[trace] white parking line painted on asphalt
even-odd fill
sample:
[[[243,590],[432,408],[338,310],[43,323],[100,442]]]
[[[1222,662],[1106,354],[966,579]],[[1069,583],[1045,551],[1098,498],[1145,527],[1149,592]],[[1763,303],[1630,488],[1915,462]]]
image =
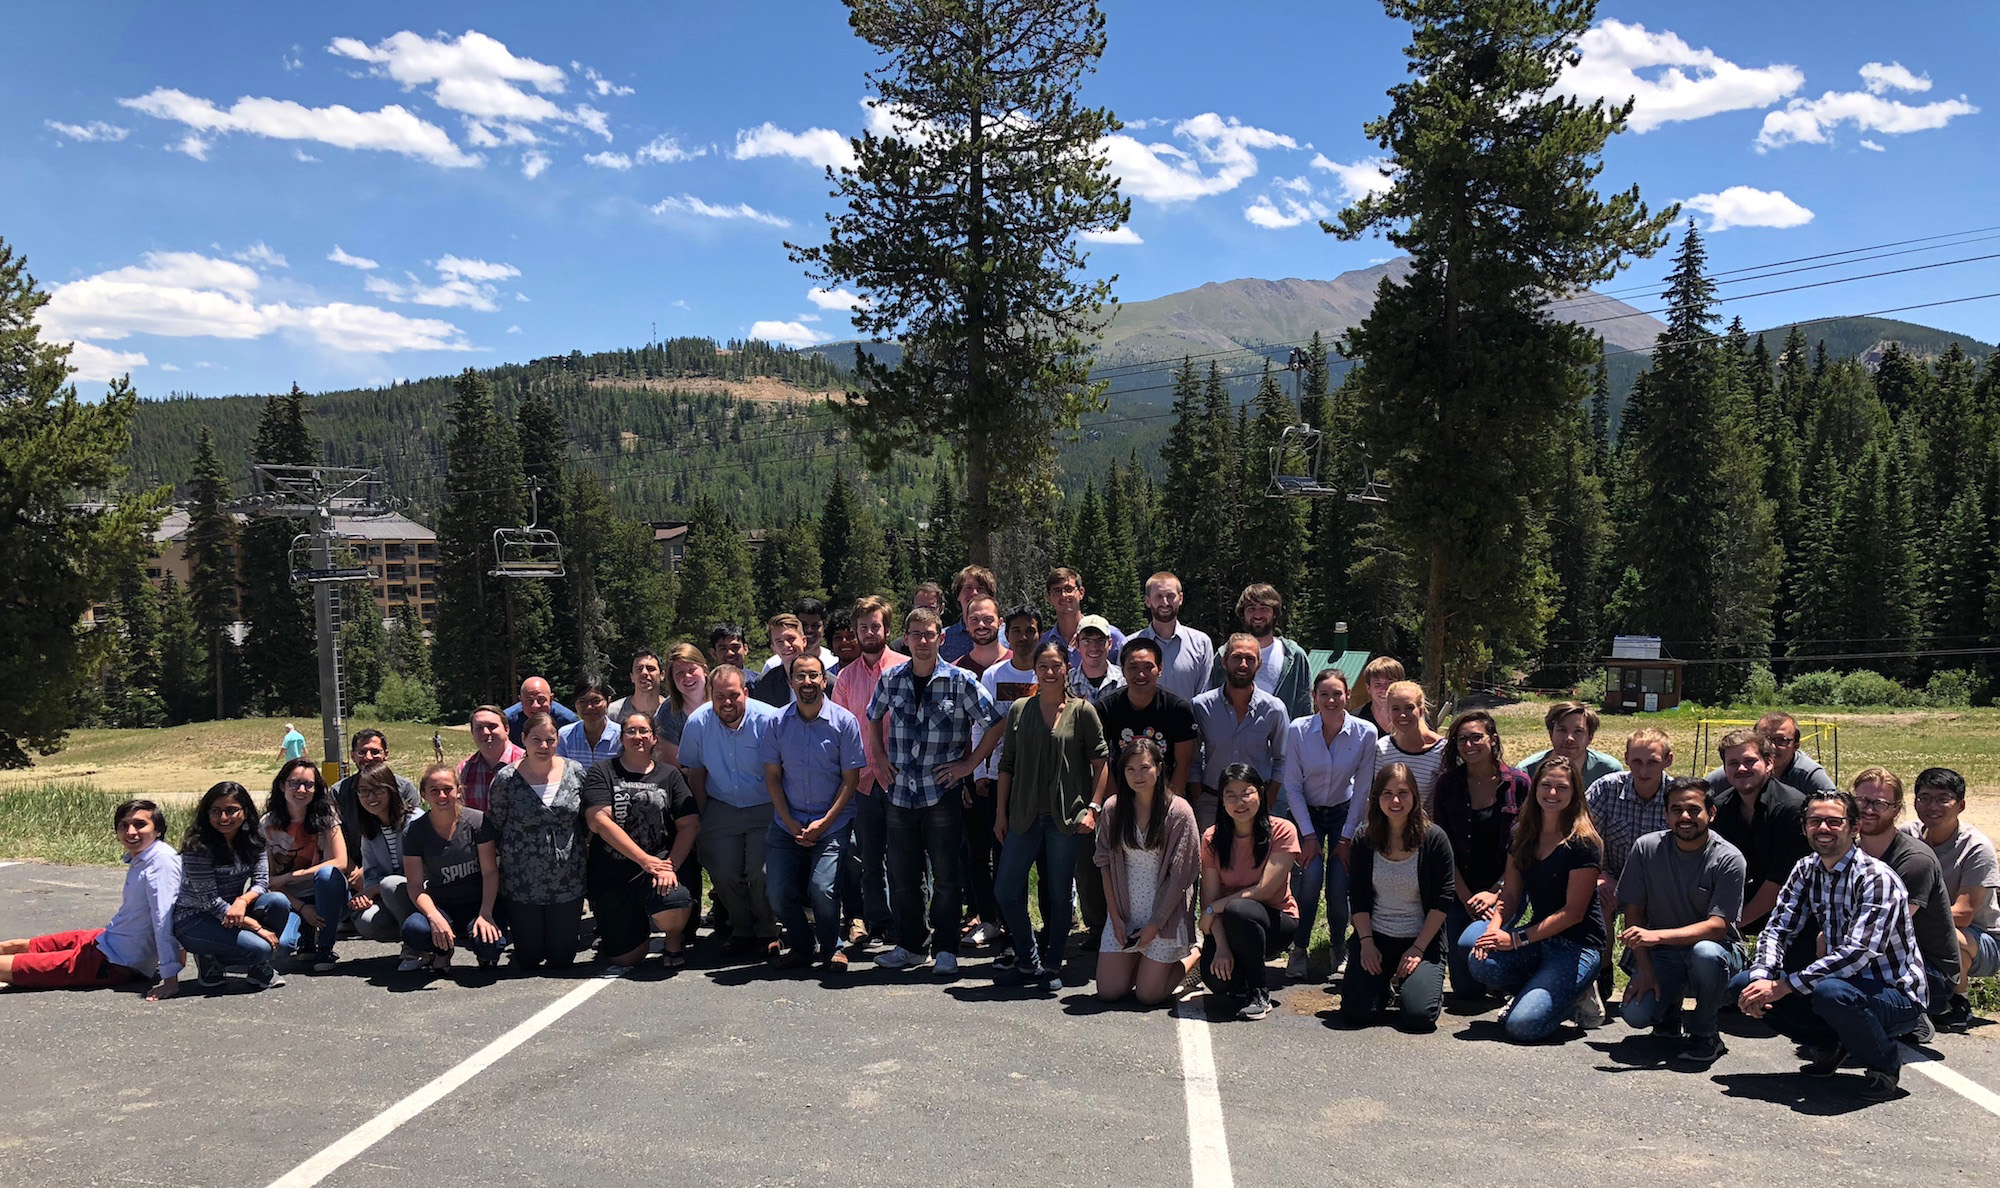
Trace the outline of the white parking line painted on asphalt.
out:
[[[22,864],[19,861],[0,861],[0,868],[4,868]]]
[[[1905,1068],[1913,1070],[1961,1096],[1990,1113],[2000,1117],[2000,1095],[1940,1063],[1924,1053],[1905,1044],[1901,1046]]]
[[[608,976],[589,979],[449,1070],[353,1130],[273,1182],[269,1188],[306,1188],[317,1184],[375,1144],[591,998],[617,978]]]
[[[1187,1111],[1191,1176],[1194,1188],[1234,1188],[1209,1029],[1200,994],[1183,999],[1176,1010]]]

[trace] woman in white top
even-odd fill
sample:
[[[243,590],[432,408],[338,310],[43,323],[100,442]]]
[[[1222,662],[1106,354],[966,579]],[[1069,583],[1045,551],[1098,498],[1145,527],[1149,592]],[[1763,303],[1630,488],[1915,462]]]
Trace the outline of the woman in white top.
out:
[[[1416,783],[1425,818],[1434,820],[1436,787],[1445,765],[1449,741],[1430,726],[1424,690],[1417,682],[1404,680],[1391,684],[1387,691],[1387,730],[1378,741],[1378,770],[1391,763],[1402,763],[1408,767]]]
[[[1097,998],[1110,1003],[1133,993],[1141,1004],[1151,1006],[1171,998],[1193,966],[1192,892],[1200,872],[1200,845],[1197,822],[1187,800],[1160,786],[1167,744],[1149,728],[1132,738],[1120,753],[1116,793],[1108,798],[1096,831],[1094,861],[1099,870],[1108,911],[1096,970]]]

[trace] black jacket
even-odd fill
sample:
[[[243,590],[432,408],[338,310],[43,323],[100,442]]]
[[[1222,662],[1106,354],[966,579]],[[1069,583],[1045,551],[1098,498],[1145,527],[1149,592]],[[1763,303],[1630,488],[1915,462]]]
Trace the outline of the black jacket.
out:
[[[1417,853],[1419,894],[1425,911],[1448,911],[1456,898],[1451,842],[1443,829],[1435,823],[1428,823]],[[1375,853],[1358,834],[1350,853],[1349,886],[1350,914],[1373,912],[1376,896],[1372,877]],[[1427,956],[1441,958],[1445,941],[1441,926],[1426,952]]]

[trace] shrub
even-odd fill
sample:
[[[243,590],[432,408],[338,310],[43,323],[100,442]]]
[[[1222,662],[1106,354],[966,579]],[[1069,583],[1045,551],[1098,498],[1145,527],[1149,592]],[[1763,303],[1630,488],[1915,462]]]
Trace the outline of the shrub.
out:
[[[385,721],[429,722],[437,720],[440,712],[434,690],[422,680],[390,672],[385,675],[380,693],[375,704],[354,707],[353,717]]]
[[[1899,683],[1878,673],[1863,669],[1849,673],[1839,681],[1836,696],[1836,703],[1843,706],[1896,706],[1908,704],[1910,695]]]
[[[1931,705],[1941,707],[1967,707],[1971,705],[1976,679],[1972,671],[1961,669],[1940,671],[1932,676],[1925,690],[1926,698]]]
[[[1746,704],[1756,706],[1775,706],[1778,702],[1778,683],[1772,670],[1767,664],[1757,663],[1752,665],[1741,694],[1742,701]]]
[[[1836,704],[1837,695],[1841,682],[1839,674],[1831,671],[1806,672],[1784,686],[1779,696],[1784,704],[1794,706],[1824,706]]]

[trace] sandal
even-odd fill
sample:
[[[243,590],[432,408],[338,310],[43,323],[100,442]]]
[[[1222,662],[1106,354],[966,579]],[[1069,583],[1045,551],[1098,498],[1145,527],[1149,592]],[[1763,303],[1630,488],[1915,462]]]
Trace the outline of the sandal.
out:
[[[686,965],[687,959],[683,950],[664,950],[661,955],[661,964],[664,969],[679,969]]]

